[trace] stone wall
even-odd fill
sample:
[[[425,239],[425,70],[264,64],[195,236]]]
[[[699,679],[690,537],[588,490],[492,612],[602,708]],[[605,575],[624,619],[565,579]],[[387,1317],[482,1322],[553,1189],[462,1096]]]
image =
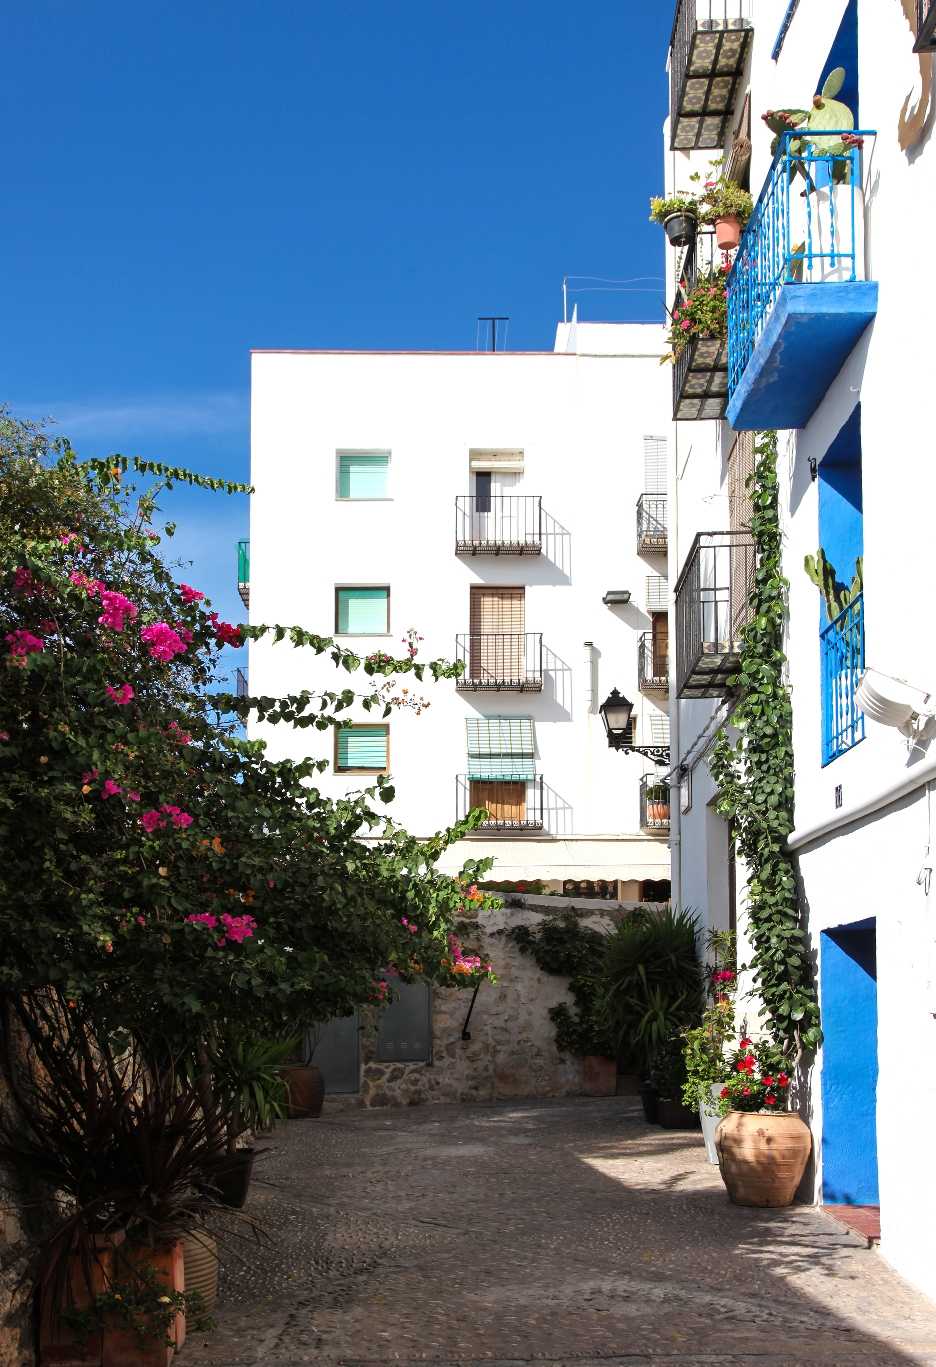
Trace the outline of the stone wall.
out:
[[[432,1019],[433,1055],[431,1063],[385,1063],[375,1059],[376,1034],[372,1022],[363,1028],[360,1104],[372,1106],[552,1097],[583,1093],[582,1059],[558,1054],[548,1010],[557,1003],[570,1001],[566,979],[544,973],[501,932],[508,926],[537,923],[556,908],[553,899],[541,898],[537,907],[511,905],[494,912],[484,912],[468,942],[494,964],[498,983],[481,985],[469,1025],[471,1040],[463,1042],[461,1034],[472,993],[455,989],[434,989]],[[583,923],[598,928],[609,928],[608,914],[589,911],[581,915]]]
[[[34,1239],[40,1234],[41,1210],[30,1203],[4,1169],[0,1168],[0,1367],[27,1367],[34,1362],[33,1297],[29,1284],[20,1285],[23,1269],[22,1257],[26,1254],[26,1229]],[[7,1108],[10,1103],[5,1084],[0,1080],[0,1107]]]

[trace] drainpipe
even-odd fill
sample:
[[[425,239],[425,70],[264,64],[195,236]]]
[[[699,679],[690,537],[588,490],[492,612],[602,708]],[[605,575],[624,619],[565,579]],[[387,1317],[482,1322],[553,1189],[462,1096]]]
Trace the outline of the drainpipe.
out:
[[[671,903],[676,910],[682,908],[681,847],[681,815],[679,769],[681,757],[679,704],[676,695],[675,669],[676,631],[675,599],[671,594],[668,623],[670,744],[674,763],[671,769],[670,794]],[[679,472],[678,423],[673,422],[673,452],[670,482],[668,545],[669,582],[675,585],[678,574],[679,527],[678,508]]]
[[[594,650],[594,645],[592,641],[584,641],[584,677],[585,681],[584,694],[585,707],[586,713],[590,715],[596,713],[596,689],[597,685],[596,676],[596,664]]]

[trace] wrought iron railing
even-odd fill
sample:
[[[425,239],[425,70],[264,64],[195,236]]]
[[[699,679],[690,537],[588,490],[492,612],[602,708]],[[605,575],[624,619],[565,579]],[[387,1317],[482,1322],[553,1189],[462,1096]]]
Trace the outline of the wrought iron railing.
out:
[[[653,632],[645,632],[640,635],[638,645],[638,672],[639,688],[647,690],[668,690],[668,648],[667,643],[656,638]]]
[[[917,37],[913,51],[918,52],[929,52],[936,51],[936,0],[917,0]]]
[[[543,534],[542,497],[530,495],[475,495],[456,497],[456,554],[538,554],[542,552]]]
[[[667,495],[663,493],[642,493],[637,501],[637,543],[639,551],[656,550],[666,551],[667,545]]]
[[[661,782],[656,775],[644,775],[640,781],[640,827],[644,831],[666,835],[670,829],[670,790],[668,784]]]
[[[249,695],[247,674],[241,668],[237,668],[235,672],[236,694],[237,698],[244,698]]]
[[[503,779],[475,779],[460,774],[457,778],[456,819],[462,821],[473,809],[482,808],[489,814],[477,829],[484,831],[498,831],[507,832],[529,830],[542,830],[544,826],[544,785],[542,776],[517,780]]]
[[[541,633],[469,633],[456,636],[456,661],[463,663],[466,669],[457,682],[458,691],[508,691],[533,692],[541,691],[543,686],[543,646]]]
[[[678,0],[671,37],[670,65],[671,85],[671,147],[719,147],[724,141],[725,123],[734,108],[752,26],[752,0]]]
[[[237,585],[239,594],[245,607],[249,606],[250,560],[249,547],[250,543],[248,539],[243,539],[238,542],[237,561]]]
[[[822,764],[829,763],[864,738],[864,714],[857,708],[856,697],[859,676],[864,667],[865,649],[863,607],[863,596],[859,593],[847,607],[824,628],[820,635],[822,695]]]
[[[748,530],[698,533],[675,587],[676,681],[678,696],[721,696],[737,670],[743,630],[750,619],[750,597],[753,586],[756,557],[752,533]]]
[[[864,278],[864,208],[862,186],[862,140],[875,137],[874,132],[823,131],[820,146],[796,129],[781,134],[778,150],[745,231],[728,282],[729,393],[734,394],[784,284],[845,283]],[[845,147],[841,138],[856,139]]]

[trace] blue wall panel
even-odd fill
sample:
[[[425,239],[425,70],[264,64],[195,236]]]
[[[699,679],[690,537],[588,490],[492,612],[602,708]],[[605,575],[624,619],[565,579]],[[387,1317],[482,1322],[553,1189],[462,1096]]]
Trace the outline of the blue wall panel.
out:
[[[819,463],[819,544],[835,569],[838,581],[846,587],[850,585],[855,572],[857,559],[863,555],[863,519],[861,431],[861,407],[858,403]],[[820,595],[820,627],[828,625],[828,615],[824,598]]]
[[[822,1123],[823,1202],[830,1204],[878,1205],[878,1184],[876,1128],[877,1043],[877,993],[875,924],[873,920],[824,932],[821,937],[821,1005],[824,1036],[822,1083]]]

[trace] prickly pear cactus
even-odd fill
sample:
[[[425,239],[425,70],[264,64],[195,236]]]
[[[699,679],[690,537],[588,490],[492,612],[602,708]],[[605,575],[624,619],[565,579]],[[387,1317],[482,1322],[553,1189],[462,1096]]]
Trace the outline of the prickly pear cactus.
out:
[[[834,568],[827,558],[824,551],[820,547],[815,557],[807,554],[804,559],[804,568],[808,577],[817,585],[824,598],[830,622],[837,618],[855,599],[863,591],[863,557],[857,557],[855,573],[851,583],[847,588],[839,580]]]

